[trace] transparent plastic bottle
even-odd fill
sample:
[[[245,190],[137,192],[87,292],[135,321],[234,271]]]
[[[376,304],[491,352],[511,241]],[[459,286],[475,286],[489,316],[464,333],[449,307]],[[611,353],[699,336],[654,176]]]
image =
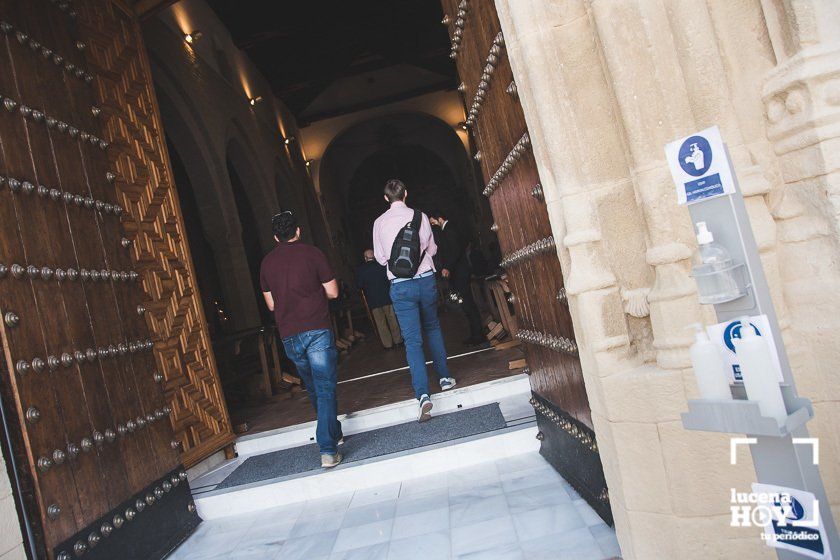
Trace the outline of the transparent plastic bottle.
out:
[[[690,348],[690,356],[701,398],[706,399],[728,400],[732,399],[728,378],[727,370],[718,346],[710,340],[704,328],[698,323],[686,327],[695,329],[695,341]]]
[[[765,338],[758,335],[752,326],[749,317],[745,317],[740,320],[741,324],[740,338],[733,338],[733,344],[740,364],[745,390],[749,400],[757,402],[762,416],[774,418],[780,426],[784,425],[787,419],[787,413],[783,397],[771,356],[772,352]]]
[[[736,266],[728,251],[722,246],[714,241],[713,234],[709,231],[705,222],[697,222],[697,232],[698,251],[694,253],[692,271],[697,283],[701,304],[716,304],[731,301],[744,295],[736,276]]]

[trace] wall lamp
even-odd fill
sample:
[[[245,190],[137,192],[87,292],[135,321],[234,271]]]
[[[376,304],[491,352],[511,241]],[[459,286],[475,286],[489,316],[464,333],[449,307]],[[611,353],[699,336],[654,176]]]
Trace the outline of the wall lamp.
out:
[[[308,168],[310,168],[313,160],[309,159],[308,159],[306,160],[305,161],[305,166]]]
[[[249,103],[251,106],[255,106],[257,103],[262,101],[262,97],[261,96],[257,96],[249,99]]]
[[[289,136],[291,137],[284,138],[284,144],[288,146],[288,144],[289,146],[294,139],[295,139],[294,136]]]
[[[203,36],[201,31],[196,30],[192,32],[184,34],[184,39],[187,43],[191,45]]]

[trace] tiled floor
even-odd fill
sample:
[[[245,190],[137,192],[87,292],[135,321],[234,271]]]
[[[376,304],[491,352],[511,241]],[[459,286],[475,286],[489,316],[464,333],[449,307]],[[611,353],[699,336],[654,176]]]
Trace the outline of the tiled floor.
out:
[[[615,534],[536,451],[425,479],[415,479],[251,514],[203,523],[192,537],[171,556],[171,560],[245,560],[424,559],[523,559],[582,560],[620,557]]]

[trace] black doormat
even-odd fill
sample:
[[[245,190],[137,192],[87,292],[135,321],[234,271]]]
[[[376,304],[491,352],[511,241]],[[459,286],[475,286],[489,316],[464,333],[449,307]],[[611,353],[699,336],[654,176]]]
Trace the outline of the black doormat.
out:
[[[402,424],[380,428],[346,437],[345,442],[339,449],[344,456],[344,463],[348,463],[458,439],[504,428],[507,424],[497,402],[437,416],[424,423],[413,421]],[[311,444],[272,452],[248,458],[218,485],[218,490],[320,469],[320,456],[317,444]]]

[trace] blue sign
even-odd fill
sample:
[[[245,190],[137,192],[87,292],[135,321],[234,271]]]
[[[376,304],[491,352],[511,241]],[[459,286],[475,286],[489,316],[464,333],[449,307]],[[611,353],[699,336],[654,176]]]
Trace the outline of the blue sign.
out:
[[[685,190],[687,202],[691,202],[705,198],[716,196],[724,193],[724,189],[719,173],[713,175],[685,183]]]
[[[720,130],[715,126],[668,143],[665,148],[666,159],[677,190],[677,204],[686,204],[699,203],[705,200],[736,192],[734,180],[725,147],[720,136]]]
[[[772,530],[776,540],[786,543],[792,549],[802,549],[813,552],[818,555],[822,555],[826,552],[820,526],[814,527],[808,527],[796,522],[803,520],[805,516],[805,508],[795,497],[787,493],[780,493],[774,501],[774,505],[780,514],[777,519],[771,519]]]
[[[678,154],[679,164],[685,173],[697,177],[704,175],[710,168],[712,164],[713,155],[711,147],[707,139],[702,136],[691,136],[684,141],[680,147]]]

